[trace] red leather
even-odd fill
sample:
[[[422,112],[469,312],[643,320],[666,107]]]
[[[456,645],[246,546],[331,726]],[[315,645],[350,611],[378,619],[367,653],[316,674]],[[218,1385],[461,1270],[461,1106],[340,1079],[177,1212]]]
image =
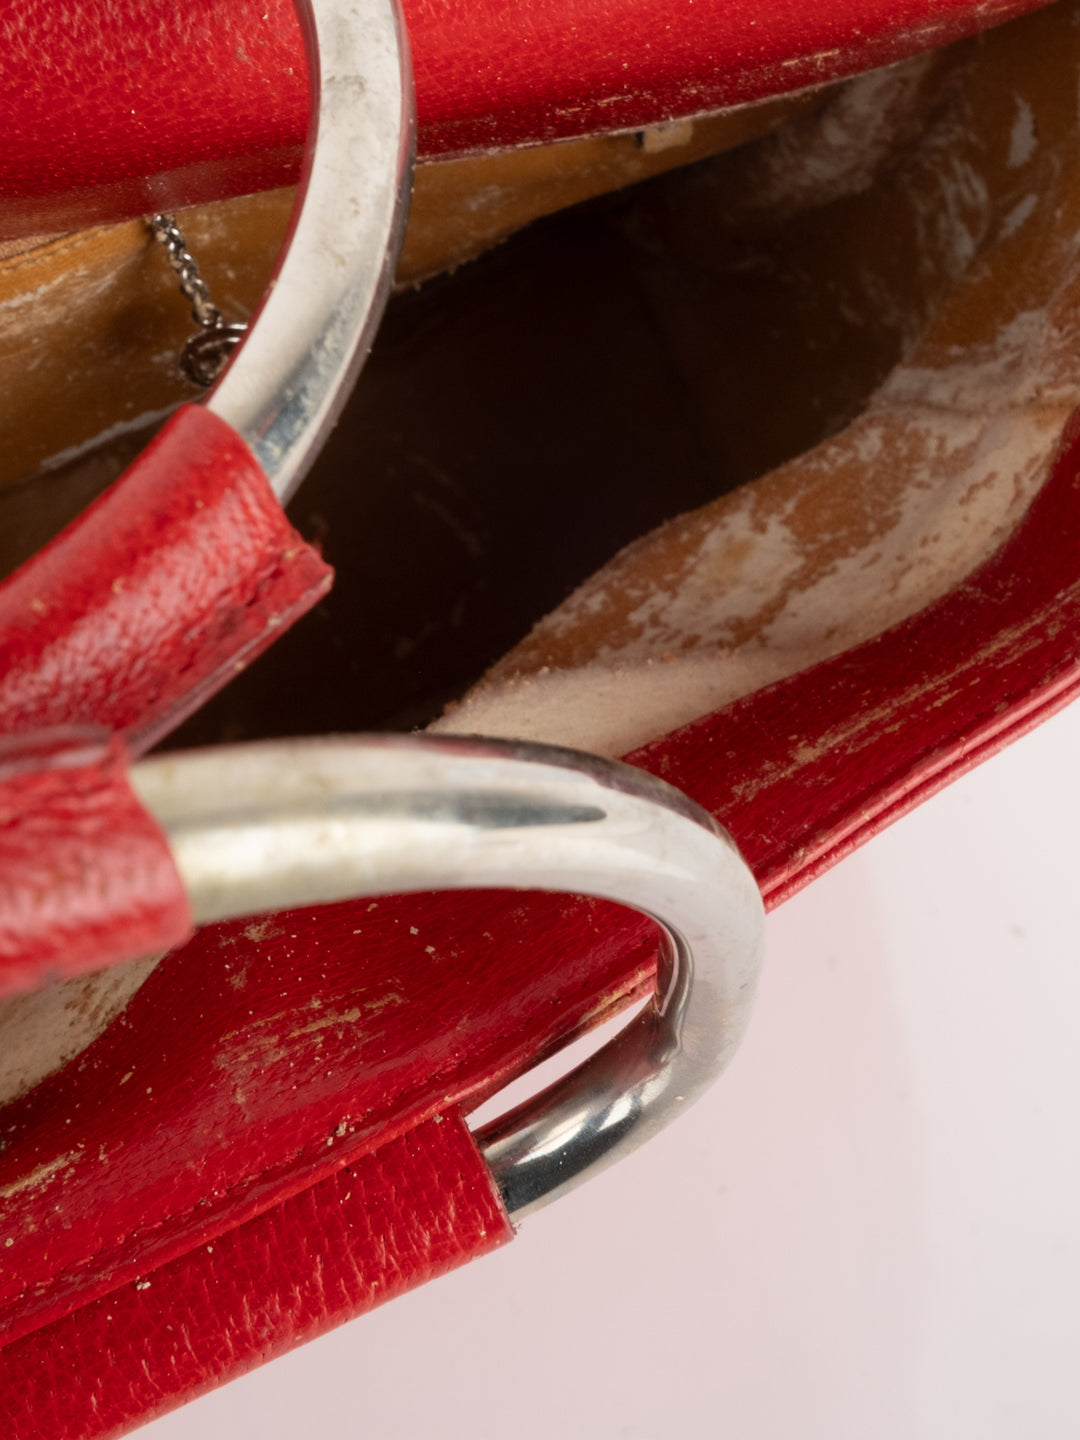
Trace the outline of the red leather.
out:
[[[290,526],[252,454],[228,425],[198,405],[181,408],[126,473],[53,541],[0,586],[0,734],[24,733],[62,725],[91,724],[124,733],[133,751],[141,751],[174,726],[256,656],[330,587],[332,572]]]
[[[79,1060],[6,1109],[0,1185],[5,1208],[0,1270],[0,1385],[10,1435],[86,1440],[119,1431],[507,1237],[509,1231],[457,1112],[648,984],[653,950],[647,924],[603,904],[486,894],[361,902],[206,929],[162,964],[122,1017]],[[1074,435],[1026,522],[998,556],[950,596],[879,639],[729,707],[630,757],[691,793],[729,825],[774,905],[889,821],[1080,690],[1080,448]],[[93,718],[149,744],[323,591],[329,574],[290,531],[246,450],[205,411],[187,410],[172,423],[184,439],[179,474],[156,447],[70,531],[0,590],[0,727],[11,732]],[[415,8],[414,38],[428,151],[630,125],[799,85],[904,54],[1035,5],[880,4],[848,0],[824,8],[696,3],[694,11],[636,0],[592,13],[580,46],[579,3]],[[157,10],[130,9],[136,125],[128,130],[122,65],[107,96],[79,86],[69,104],[54,163],[43,164],[27,118],[47,101],[43,68],[9,32],[7,53],[39,89],[12,106],[9,180],[32,199],[19,216],[61,215],[50,203],[137,207],[237,188],[287,175],[301,126],[280,142],[238,140],[248,90],[261,102],[268,88],[258,55],[204,126],[201,151],[165,152],[141,86],[162,54]],[[159,875],[161,904],[151,917],[133,915],[139,867],[158,864],[161,849],[115,780],[116,751],[68,769],[61,796],[55,750],[46,769],[4,773],[28,823],[48,825],[52,806],[75,805],[95,837],[122,847],[131,832],[127,897],[74,872],[61,834],[34,849],[12,830],[21,863],[60,866],[84,908],[87,945],[110,938],[109,959],[130,955],[131,924],[177,924],[175,878]],[[60,54],[92,55],[102,10],[51,5],[32,15],[61,34]],[[21,944],[54,945],[49,917],[31,909]],[[110,172],[95,172],[89,147],[96,113]],[[425,53],[425,18],[447,39]],[[211,10],[195,4],[184,18],[195,30]],[[264,52],[290,44],[287,24]]]
[[[179,943],[191,929],[189,906],[164,836],[140,805],[127,782],[123,743],[99,732],[68,730],[0,739],[0,996],[97,967],[104,952],[110,959],[133,958]]]
[[[364,1177],[380,1145],[460,1103],[468,1106],[562,1035],[588,1024],[647,983],[652,946],[642,921],[610,907],[545,897],[476,894],[367,901],[207,929],[162,965],[116,1024],[79,1061],[5,1111],[7,1147],[0,1158],[0,1191],[6,1198],[2,1314],[9,1345],[0,1355],[0,1386],[13,1385],[36,1346],[53,1351],[66,1313],[93,1327],[101,1311],[85,1309],[166,1264],[187,1341],[203,1356],[221,1349],[220,1319],[205,1309],[205,1246],[257,1217],[284,1217],[297,1195],[310,1197],[312,1225],[334,1224],[335,1192],[324,1187],[341,1165]],[[755,694],[640,751],[633,759],[687,789],[728,824],[773,906],[901,812],[1066,702],[1080,688],[1080,437],[1074,424],[1050,480],[1010,543],[955,592],[874,641]],[[124,1376],[148,1368],[155,1396],[191,1394],[221,1371],[213,1360],[176,1375],[173,1336],[159,1329],[141,1349],[134,1342],[115,1359]],[[250,1263],[249,1301],[273,1311],[281,1282],[273,1264]],[[132,1420],[135,1410],[102,1405],[78,1436],[98,1436]],[[283,1314],[274,1332],[287,1344],[292,1331]],[[38,1326],[34,1342],[9,1343]]]
[[[652,955],[651,926],[609,906],[541,897],[526,905],[496,894],[360,902],[208,927],[160,966],[114,1025],[80,1059],[4,1109],[4,1149],[0,1154],[0,1195],[7,1195],[0,1252],[0,1336],[10,1341],[219,1236],[524,1067],[566,1033],[584,1025],[607,1000],[647,982]]]
[[[290,0],[97,0],[25,0],[0,15],[0,92],[5,96],[4,145],[0,149],[0,238],[71,228],[283,184],[295,179],[308,120],[307,90],[300,34]],[[640,126],[790,91],[895,61],[1040,7],[1041,0],[877,0],[572,0],[404,0],[416,76],[420,155],[440,155]]]
[[[1049,717],[1080,694],[1080,411],[1068,425],[1051,475],[1013,536],[991,559],[940,601],[862,646],[763,690],[638,751],[629,759],[683,789],[727,824],[760,884],[767,908],[773,908],[924,800]]]
[[[119,1433],[222,1381],[230,1379],[334,1326],[505,1242],[511,1233],[505,1213],[461,1120],[452,1113],[378,1149],[358,1172],[348,1168],[200,1251],[118,1291],[5,1351],[0,1364],[5,1433],[12,1440],[79,1440]]]

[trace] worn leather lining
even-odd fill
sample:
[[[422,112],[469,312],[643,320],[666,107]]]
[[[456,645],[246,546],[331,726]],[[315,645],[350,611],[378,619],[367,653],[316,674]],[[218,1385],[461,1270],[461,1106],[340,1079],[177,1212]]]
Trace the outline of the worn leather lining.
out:
[[[55,470],[67,456],[126,426],[143,427],[197,391],[177,371],[176,354],[193,327],[174,277],[143,221],[137,220],[12,247],[15,253],[0,256],[0,381],[6,398],[0,421],[0,487],[24,479],[44,464]],[[418,170],[410,223],[397,277],[406,286],[471,259],[537,218],[729,148],[770,130],[789,116],[821,107],[826,91],[806,94],[676,125],[425,165]],[[185,235],[227,320],[247,320],[264,292],[278,255],[295,195],[288,189],[213,203],[181,214]]]

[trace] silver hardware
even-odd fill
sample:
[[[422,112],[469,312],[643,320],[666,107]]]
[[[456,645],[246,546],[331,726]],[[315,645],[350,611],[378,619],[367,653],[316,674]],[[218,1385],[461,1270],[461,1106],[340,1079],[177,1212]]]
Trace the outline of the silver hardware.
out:
[[[185,343],[179,358],[180,368],[189,379],[200,386],[209,387],[220,373],[233,350],[246,333],[247,327],[242,324],[226,324],[219,309],[211,300],[208,286],[200,273],[198,265],[188,250],[185,238],[174,216],[158,213],[151,217],[150,224],[155,237],[165,248],[172,268],[178,277],[181,292],[192,305],[192,317],[202,328]]]
[[[197,264],[187,249],[185,238],[174,216],[159,213],[152,216],[150,222],[155,237],[166,249],[171,267],[178,276],[181,292],[192,305],[192,318],[203,327],[217,327],[223,323],[221,312],[211,301],[207,284],[201,275]]]
[[[763,911],[756,884],[729,837],[704,812],[662,782],[627,766],[553,747],[447,737],[376,738],[278,742],[159,757],[135,765],[131,782],[166,831],[198,923],[362,896],[446,888],[509,887],[595,895],[649,914],[662,929],[661,958],[654,1001],[609,1044],[556,1086],[481,1132],[478,1140],[513,1218],[521,1218],[642,1143],[696,1098],[724,1068],[745,1030],[762,955]],[[397,7],[389,0],[296,0],[317,92],[306,183],[298,197],[290,246],[235,364],[226,369],[207,404],[246,439],[283,502],[293,493],[319,441],[334,421],[370,343],[389,290],[405,221],[414,127],[407,49]]]
[[[305,171],[293,214],[290,244],[235,363],[226,368],[207,404],[245,438],[283,504],[292,495],[342,407],[371,344],[392,282],[408,209],[415,128],[410,63],[403,24],[393,0],[295,0],[306,44],[314,100]]]
[[[705,1090],[733,1055],[749,1017],[762,952],[763,908],[756,884],[730,837],[701,809],[661,781],[630,767],[557,747],[454,737],[340,737],[223,747],[143,760],[130,773],[137,793],[164,828],[198,923],[348,898],[437,889],[501,887],[585,894],[623,903],[652,917],[665,936],[654,1001],[609,1044],[554,1087],[487,1128],[477,1137],[512,1217],[518,1220],[646,1141]]]

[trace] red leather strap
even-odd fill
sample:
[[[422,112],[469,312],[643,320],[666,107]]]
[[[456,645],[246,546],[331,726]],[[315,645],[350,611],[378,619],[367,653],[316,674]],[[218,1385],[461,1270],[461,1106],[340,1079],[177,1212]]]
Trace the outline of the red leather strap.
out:
[[[181,408],[125,474],[51,543],[0,586],[0,733],[24,733],[60,725],[90,724],[125,733],[132,750],[140,752],[173,727],[258,654],[329,588],[333,573],[290,526],[252,454],[228,425],[199,405]]]
[[[498,893],[357,902],[208,927],[160,965],[114,1025],[78,1059],[5,1108],[0,1194],[6,1196],[0,1255],[0,1344],[50,1322],[179,1256],[203,1246],[463,1100],[488,1090],[597,1016],[609,993],[621,1000],[629,986],[627,941],[637,934],[639,984],[647,984],[652,956],[651,927],[612,906],[540,897],[525,904]]]
[[[128,787],[124,745],[97,732],[63,731],[0,740],[0,995],[99,966],[103,952],[117,960],[133,959],[178,943],[190,932],[190,909],[165,839]]]
[[[64,229],[266,188],[295,180],[307,125],[307,86],[298,26],[289,0],[187,0],[181,7],[158,0],[26,0],[0,17],[0,88],[5,98],[4,145],[0,154],[0,238]],[[405,0],[414,60],[422,155],[438,155],[637,127],[790,91],[895,61],[1040,7],[1043,0],[828,0],[538,0]]]
[[[348,1168],[181,1261],[164,1267],[0,1353],[0,1382],[6,1435],[12,1440],[90,1440],[120,1433],[331,1328],[506,1242],[512,1232],[492,1183],[461,1120],[454,1114],[437,1117],[411,1134],[380,1148],[357,1170]]]

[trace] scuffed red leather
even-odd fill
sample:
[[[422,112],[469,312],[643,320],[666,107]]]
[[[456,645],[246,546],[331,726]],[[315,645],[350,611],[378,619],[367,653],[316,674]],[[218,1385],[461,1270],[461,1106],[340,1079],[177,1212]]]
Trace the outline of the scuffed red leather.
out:
[[[307,86],[300,33],[290,0],[94,0],[23,0],[0,15],[0,91],[4,96],[4,144],[0,151],[0,238],[71,228],[288,183],[296,177],[307,124]],[[416,77],[420,154],[434,156],[640,126],[788,92],[901,59],[1040,7],[1043,0],[856,0],[519,0],[404,0]]]
[[[178,944],[190,931],[190,909],[164,836],[139,803],[127,783],[123,743],[93,731],[42,732],[26,738],[0,738],[0,995],[96,967],[104,950],[114,960],[132,959]]]
[[[198,706],[326,592],[333,574],[290,526],[250,450],[229,426],[199,405],[181,408],[122,477],[53,541],[0,586],[0,734],[25,733],[62,725],[91,724],[124,733],[133,752],[143,750]]]
[[[506,1242],[512,1232],[491,1181],[461,1120],[453,1114],[433,1119],[409,1135],[379,1148],[358,1170],[348,1168],[184,1260],[165,1267],[0,1353],[0,1401],[8,1440],[94,1440],[122,1432],[329,1329]]]
[[[56,1387],[83,1382],[79,1336],[166,1276],[165,1295],[197,1357],[227,1352],[231,1311],[206,1305],[207,1259],[230,1234],[262,1234],[261,1225],[286,1227],[296,1204],[334,1207],[332,1179],[344,1167],[359,1178],[379,1172],[379,1150],[457,1104],[467,1106],[564,1036],[591,1023],[647,981],[653,947],[645,922],[607,905],[489,893],[364,901],[208,928],[162,964],[116,1023],[72,1065],[5,1109],[5,1149],[0,1155],[5,1241],[0,1269],[0,1321],[14,1378],[34,1353]],[[950,595],[869,643],[746,698],[638,752],[632,759],[684,788],[729,826],[773,906],[905,810],[1080,692],[1080,440],[1074,423],[1049,480],[1009,543]],[[117,1384],[136,1386],[110,1411],[104,1399],[88,1435],[103,1433],[202,1388],[224,1372],[212,1360],[185,1368],[164,1321],[132,1330],[113,1352]],[[267,1319],[263,1348],[290,1344],[296,1331],[280,1300],[282,1281],[269,1251],[255,1246],[264,1264],[243,1263],[247,1303]],[[308,1312],[312,1331],[343,1312],[314,1298]],[[42,1392],[32,1392],[23,1413],[32,1418]],[[253,1353],[239,1317],[240,1352]],[[404,1284],[411,1251],[397,1263]],[[158,1378],[144,1388],[144,1365]]]
[[[39,1327],[130,1280],[211,1241],[457,1103],[475,1096],[522,1069],[635,983],[631,949],[637,952],[637,983],[647,983],[653,955],[652,926],[610,905],[486,893],[356,902],[207,927],[159,966],[114,1025],[71,1065],[4,1109],[4,1148],[0,1155],[0,1194],[6,1196],[0,1256],[0,1343]]]
[[[675,116],[699,113],[789,92],[870,69],[946,43],[1040,7],[1044,0],[808,0],[518,0],[403,0],[413,46],[423,153],[444,153],[637,127]]]

